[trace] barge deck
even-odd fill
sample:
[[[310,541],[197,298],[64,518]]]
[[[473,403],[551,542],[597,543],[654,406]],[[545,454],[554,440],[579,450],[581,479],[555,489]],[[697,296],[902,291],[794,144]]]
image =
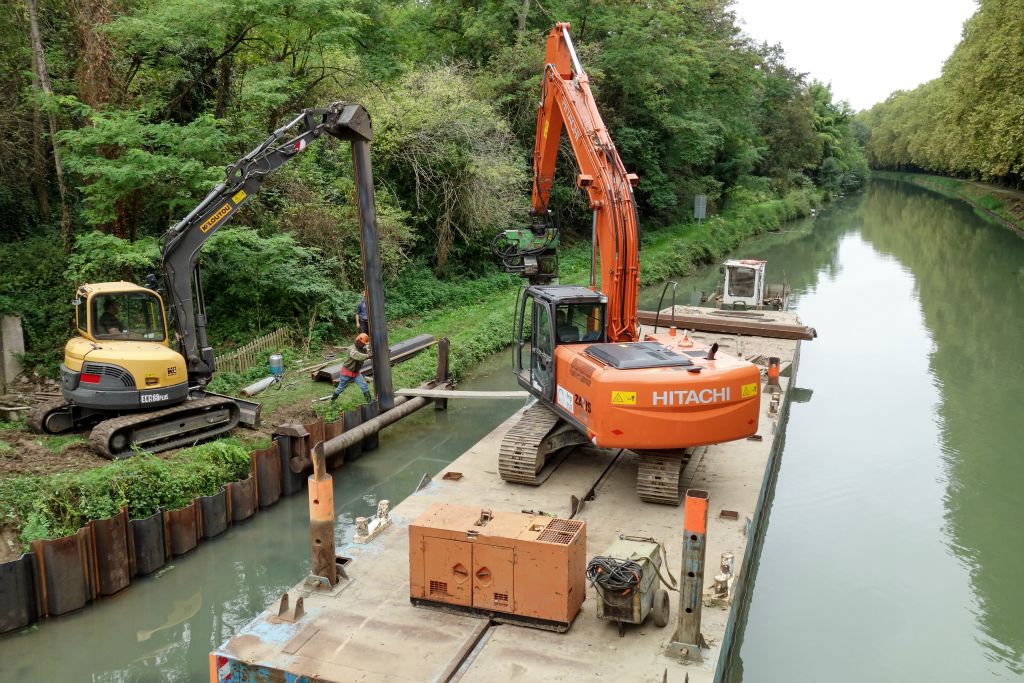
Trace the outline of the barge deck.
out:
[[[496,623],[478,617],[413,607],[409,597],[408,525],[434,503],[449,502],[507,511],[529,510],[587,521],[587,558],[599,554],[621,534],[652,537],[664,542],[670,571],[679,577],[683,550],[683,508],[640,502],[636,494],[637,459],[634,453],[585,447],[574,449],[540,488],[507,483],[499,478],[497,455],[502,438],[520,416],[514,415],[391,511],[392,524],[369,543],[343,546],[338,553],[352,559],[345,566],[347,576],[331,592],[315,590],[303,582],[288,591],[290,610],[280,615],[277,601],[211,655],[211,681],[367,681],[431,681],[446,682],[618,680],[690,683],[725,680],[735,630],[752,587],[748,579],[757,556],[778,463],[800,351],[800,340],[690,332],[691,337],[766,365],[769,357],[781,358],[780,400],[765,390],[762,371],[761,413],[757,437],[694,450],[683,471],[684,487],[709,491],[705,588],[709,588],[723,553],[733,553],[736,579],[729,605],[705,603],[700,630],[708,647],[702,650],[703,662],[685,662],[666,654],[674,633],[680,596],[673,591],[669,625],[658,629],[650,618],[640,626],[627,626],[622,638],[616,623],[596,619],[597,596],[592,586],[569,632],[559,633]],[[793,313],[773,313],[774,321],[798,322]],[[443,477],[448,472],[461,473],[461,477]],[[303,609],[294,610],[300,596]]]

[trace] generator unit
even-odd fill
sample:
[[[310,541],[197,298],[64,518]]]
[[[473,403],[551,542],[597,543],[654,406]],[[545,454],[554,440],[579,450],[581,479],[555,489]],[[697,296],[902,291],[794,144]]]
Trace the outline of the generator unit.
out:
[[[661,545],[653,539],[620,536],[603,554],[592,559],[587,568],[587,578],[595,587],[598,597],[597,618],[618,622],[620,636],[624,635],[625,624],[641,624],[651,612],[656,626],[663,627],[669,622],[670,602],[668,592],[660,587],[662,563]]]
[[[477,613],[498,621],[564,632],[568,629],[586,597],[586,522],[517,512],[504,512],[446,503],[435,503],[409,526],[410,560],[410,598],[414,605]]]

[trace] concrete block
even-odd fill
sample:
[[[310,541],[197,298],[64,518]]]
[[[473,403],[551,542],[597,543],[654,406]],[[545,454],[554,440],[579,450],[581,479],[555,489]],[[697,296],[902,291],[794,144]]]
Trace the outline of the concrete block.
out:
[[[19,359],[19,355],[25,353],[24,340],[20,316],[4,315],[0,317],[0,393],[5,393],[14,383],[16,378],[24,371]]]

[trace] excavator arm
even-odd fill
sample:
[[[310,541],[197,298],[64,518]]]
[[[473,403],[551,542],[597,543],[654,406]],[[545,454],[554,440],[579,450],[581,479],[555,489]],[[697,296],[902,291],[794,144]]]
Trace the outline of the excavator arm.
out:
[[[587,75],[580,64],[570,37],[568,23],[558,23],[548,35],[541,102],[539,106],[534,155],[534,178],[532,205],[534,214],[546,213],[554,178],[557,155],[562,131],[566,132],[580,169],[576,184],[587,192],[593,213],[593,263],[599,264],[599,271],[591,273],[591,288],[595,287],[600,278],[600,290],[608,297],[607,332],[609,342],[625,342],[638,340],[637,295],[639,286],[638,223],[633,188],[637,182],[637,176],[627,172],[596,106]]]
[[[267,177],[325,133],[340,139],[372,139],[371,124],[365,109],[357,104],[336,103],[323,110],[307,109],[285,125],[277,129],[261,144],[226,169],[226,179],[215,187],[189,214],[166,233],[162,255],[162,266],[180,349],[186,360],[189,382],[202,387],[211,379],[215,369],[213,349],[208,343],[206,331],[207,318],[198,261],[203,245],[240,207],[260,190]]]
[[[532,194],[533,226],[530,231],[510,230],[500,234],[496,249],[508,269],[530,277],[532,285],[549,281],[554,269],[525,268],[529,258],[552,248],[558,240],[541,228],[546,224],[560,141],[563,131],[567,134],[580,170],[576,184],[588,193],[593,216],[591,288],[599,290],[607,296],[607,337],[612,342],[637,341],[639,331],[636,311],[639,276],[637,215],[633,188],[637,182],[637,175],[627,172],[596,106],[587,75],[580,64],[570,37],[568,23],[558,23],[548,35],[541,98],[538,113],[533,160],[534,180]]]

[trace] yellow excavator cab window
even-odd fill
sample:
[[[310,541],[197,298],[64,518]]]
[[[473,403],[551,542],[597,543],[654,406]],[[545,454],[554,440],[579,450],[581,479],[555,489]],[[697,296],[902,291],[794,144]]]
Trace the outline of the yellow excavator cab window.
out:
[[[97,339],[108,339],[161,342],[165,340],[165,328],[162,308],[159,300],[155,295],[141,291],[96,294],[91,298],[91,312],[92,336]]]

